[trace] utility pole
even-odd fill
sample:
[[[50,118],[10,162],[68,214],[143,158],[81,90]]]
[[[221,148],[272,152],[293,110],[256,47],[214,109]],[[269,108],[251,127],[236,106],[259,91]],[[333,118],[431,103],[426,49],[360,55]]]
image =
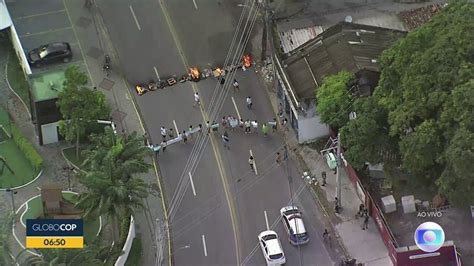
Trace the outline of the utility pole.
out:
[[[341,198],[341,193],[342,187],[341,182],[342,184],[341,177],[341,173],[340,175],[341,167],[341,142],[340,133],[338,133],[337,138],[337,153],[336,157],[337,163],[336,171],[337,179],[337,203],[336,203],[338,207],[337,209],[339,209],[342,207]]]

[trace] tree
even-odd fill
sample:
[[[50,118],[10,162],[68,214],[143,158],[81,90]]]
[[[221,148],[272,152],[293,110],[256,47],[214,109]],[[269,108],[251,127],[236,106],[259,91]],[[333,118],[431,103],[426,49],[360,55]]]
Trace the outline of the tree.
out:
[[[441,192],[446,195],[454,203],[460,204],[471,203],[472,205],[472,196],[474,185],[474,132],[463,127],[458,130],[448,146],[443,159],[447,165],[440,177],[436,182]]]
[[[474,65],[472,61],[474,54],[474,5],[463,1],[453,1],[428,23],[408,35],[382,54],[380,59],[381,73],[379,84],[370,98],[376,103],[376,107],[372,110],[366,108],[357,112],[357,119],[351,121],[341,129],[343,143],[346,148],[345,156],[358,165],[365,161],[379,161],[379,157],[373,155],[382,153],[388,147],[379,143],[389,144],[390,150],[394,157],[401,159],[402,165],[414,178],[447,195],[449,200],[461,202],[474,193],[473,177],[463,164],[470,164],[468,160],[459,160],[460,157],[469,158],[472,147],[465,139],[471,139],[474,129]],[[374,118],[373,110],[377,110],[382,116]],[[455,193],[456,189],[465,193]],[[392,148],[394,142],[398,147]]]
[[[111,127],[105,127],[103,135],[94,134],[91,138],[92,148],[82,152],[86,159],[83,163],[84,168],[99,169],[103,166],[112,163],[114,167],[110,177],[126,181],[131,178],[133,174],[141,173],[145,173],[150,169],[151,165],[145,161],[144,157],[150,154],[150,149],[144,146],[143,138],[133,131],[128,137],[117,136]]]
[[[41,251],[42,255],[41,257],[33,255],[28,255],[25,259],[15,261],[21,265],[39,265],[37,266],[48,265],[83,266],[94,265],[104,265],[103,261],[109,258],[113,257],[122,253],[122,251],[113,250],[110,246],[103,245],[99,243],[98,239],[89,244],[85,244],[83,249],[44,249]],[[23,253],[26,249],[22,251]]]
[[[398,162],[398,158],[392,155],[397,154],[397,144],[396,140],[388,135],[387,114],[383,108],[378,104],[374,97],[356,99],[354,105],[354,109],[357,114],[357,118],[350,121],[341,129],[341,140],[343,145],[346,149],[344,156],[349,163],[354,167],[360,169],[364,166],[366,162],[373,164],[377,164],[385,161],[389,161],[395,164]]]
[[[321,118],[321,121],[329,125],[334,128],[339,128],[346,124],[349,120],[350,106],[352,102],[352,97],[348,87],[350,82],[354,79],[354,75],[351,73],[346,71],[342,71],[337,74],[325,77],[321,86],[317,89],[316,93],[317,105],[316,109]]]
[[[58,99],[57,104],[62,115],[62,119],[59,124],[60,133],[64,136],[67,141],[71,142],[75,141],[76,145],[76,157],[79,157],[80,139],[85,133],[87,128],[90,123],[95,123],[99,119],[109,118],[110,112],[110,108],[106,102],[104,94],[97,91],[91,90],[85,86],[87,82],[87,78],[85,74],[81,72],[77,66],[70,66],[65,73],[66,80],[63,85],[63,89],[58,95]]]
[[[144,156],[150,152],[148,148],[143,145],[143,138],[138,136],[135,132],[126,137],[115,135],[110,127],[105,127],[105,135],[96,135],[92,138],[93,142],[92,149],[84,152],[86,159],[84,163],[88,170],[86,173],[82,173],[79,177],[79,181],[87,188],[87,191],[81,194],[76,206],[84,210],[84,217],[103,215],[110,217],[114,223],[115,229],[118,219],[124,219],[135,212],[135,210],[143,207],[143,199],[148,196],[148,186],[143,180],[134,176],[135,174],[147,172],[151,165],[144,160]]]

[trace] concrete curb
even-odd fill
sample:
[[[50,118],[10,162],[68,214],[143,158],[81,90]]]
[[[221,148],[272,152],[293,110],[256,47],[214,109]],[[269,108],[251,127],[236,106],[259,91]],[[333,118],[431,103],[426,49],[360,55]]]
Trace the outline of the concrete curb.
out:
[[[40,171],[34,179],[25,184],[21,185],[17,187],[9,188],[12,190],[17,190],[27,186],[33,183],[42,175],[43,171],[43,169],[40,170]],[[6,189],[1,188],[0,191],[6,191]]]
[[[71,161],[65,156],[64,151],[65,149],[72,148],[70,147],[66,147],[68,148],[62,148],[61,150],[61,154],[67,163],[71,165],[76,169],[84,173],[86,173],[88,172],[84,170],[75,164]],[[71,146],[73,147],[75,146]]]
[[[160,192],[160,198],[162,205],[163,214],[166,233],[167,237],[168,253],[168,265],[173,265],[172,260],[172,254],[171,235],[167,207],[167,203],[165,198],[166,194],[162,185],[162,179],[160,174],[160,170],[156,158],[152,157],[153,166],[154,170],[154,174],[156,178]],[[142,128],[143,132],[150,136],[150,135],[145,124],[141,113],[137,106],[136,98],[132,94],[129,88],[132,88],[125,79],[121,68],[118,66],[117,71],[118,76],[122,78],[121,79],[126,91],[126,93],[131,101],[134,109],[136,113],[139,120],[140,125]],[[103,34],[108,40],[110,35],[103,19],[100,8],[96,4],[97,15],[98,13],[97,19],[98,23],[102,25]],[[110,55],[115,62],[117,62],[117,65],[121,65],[117,50],[110,40],[107,41],[108,45],[111,51]]]
[[[6,80],[5,78],[8,87],[11,92],[20,100],[27,112],[31,121],[32,117],[32,116],[30,111],[28,107],[21,97],[18,95],[12,87],[9,81],[8,74],[8,64],[10,56],[10,53],[7,57],[7,62],[5,66],[5,74]]]

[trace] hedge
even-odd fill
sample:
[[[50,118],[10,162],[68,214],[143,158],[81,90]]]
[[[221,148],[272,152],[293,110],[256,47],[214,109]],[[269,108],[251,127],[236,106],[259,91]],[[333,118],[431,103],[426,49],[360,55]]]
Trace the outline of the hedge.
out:
[[[36,171],[40,171],[42,167],[43,163],[43,160],[31,143],[24,137],[20,131],[16,126],[12,124],[11,131],[14,141],[19,148],[24,154],[32,166]]]

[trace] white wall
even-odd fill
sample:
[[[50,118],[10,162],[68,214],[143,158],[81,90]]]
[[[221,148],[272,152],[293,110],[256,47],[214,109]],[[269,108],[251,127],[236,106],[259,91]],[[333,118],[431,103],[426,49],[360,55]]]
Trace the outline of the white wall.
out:
[[[122,250],[124,252],[117,260],[115,264],[115,266],[124,266],[126,261],[127,261],[130,250],[134,239],[136,235],[134,221],[134,219],[132,215],[130,218],[130,223],[129,232],[127,238],[127,239]]]
[[[304,117],[300,115],[298,119],[298,142],[301,143],[307,142],[319,138],[327,136],[331,133],[329,127],[321,122],[319,115],[317,114],[311,117]]]

